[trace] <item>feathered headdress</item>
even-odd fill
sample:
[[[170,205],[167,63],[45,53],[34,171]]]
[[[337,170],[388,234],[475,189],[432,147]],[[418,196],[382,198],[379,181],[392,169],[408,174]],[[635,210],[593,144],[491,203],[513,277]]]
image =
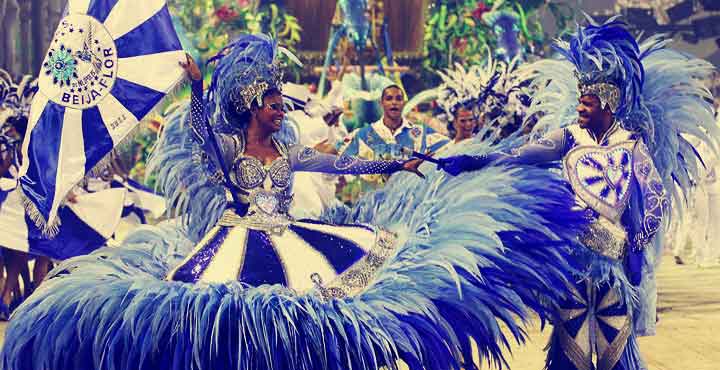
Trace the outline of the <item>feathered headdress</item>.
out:
[[[591,21],[590,25],[583,27],[578,26],[576,34],[567,42],[558,42],[555,48],[560,54],[574,66],[574,75],[577,80],[578,91],[579,95],[593,94],[599,98],[603,107],[609,107],[618,119],[624,118],[639,107],[645,74],[640,55],[640,49],[636,40],[625,27],[625,23],[611,19],[607,23],[599,25]]]
[[[484,111],[485,106],[492,103],[493,99],[497,94],[494,90],[499,81],[503,76],[502,69],[490,56],[484,67],[476,65],[466,68],[460,64],[455,64],[455,68],[449,68],[444,71],[437,71],[442,81],[438,87],[421,92],[408,102],[405,106],[403,114],[407,114],[416,106],[426,101],[435,100],[443,110],[448,121],[452,121],[457,109],[463,107],[478,114]]]
[[[208,114],[213,118],[214,124],[221,126],[243,124],[234,118],[249,110],[254,101],[261,107],[263,95],[269,90],[274,89],[281,90],[283,74],[278,52],[286,56],[295,63],[301,65],[298,59],[286,49],[277,45],[277,41],[265,35],[259,34],[242,36],[224,48],[215,56],[208,60],[208,64],[217,63],[208,92]]]
[[[37,80],[28,75],[23,76],[17,85],[13,80],[9,74],[5,71],[0,69],[0,128],[4,134],[8,126],[5,124],[10,124],[23,134],[26,127],[32,99],[38,90]]]
[[[524,116],[529,100],[521,84],[526,82],[527,78],[518,74],[517,63],[517,58],[508,63],[494,60],[490,52],[484,65],[474,65],[467,69],[457,63],[454,69],[448,69],[443,72],[438,72],[443,82],[438,87],[421,92],[411,99],[405,106],[402,114],[407,114],[419,104],[435,99],[444,112],[438,118],[450,125],[458,108],[462,107],[480,114],[484,114],[485,120],[484,128],[488,129],[505,125],[512,121],[518,120],[518,127]]]
[[[450,118],[454,117],[457,111],[461,107],[472,111],[477,115],[479,115],[483,107],[492,93],[494,87],[500,77],[500,73],[496,71],[496,64],[491,60],[485,68],[475,65],[465,69],[461,64],[456,64],[454,69],[448,69],[443,72],[438,72],[442,80],[441,84],[437,89],[437,101],[440,106]]]

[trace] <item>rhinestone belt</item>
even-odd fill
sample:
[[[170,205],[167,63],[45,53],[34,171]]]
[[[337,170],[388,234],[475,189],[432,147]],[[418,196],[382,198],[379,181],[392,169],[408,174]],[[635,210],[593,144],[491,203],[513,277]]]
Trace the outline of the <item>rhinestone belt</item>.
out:
[[[579,239],[584,246],[604,256],[615,259],[620,259],[625,255],[627,242],[627,233],[621,226],[613,223],[605,217],[600,216],[592,223],[588,227],[585,231],[580,234]]]

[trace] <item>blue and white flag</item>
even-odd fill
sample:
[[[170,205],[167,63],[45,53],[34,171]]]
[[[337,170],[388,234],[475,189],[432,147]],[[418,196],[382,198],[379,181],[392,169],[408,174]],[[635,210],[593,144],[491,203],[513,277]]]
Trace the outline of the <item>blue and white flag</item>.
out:
[[[7,192],[0,205],[0,246],[11,249],[37,255],[41,255],[60,260],[89,253],[104,245],[108,239],[113,236],[120,222],[127,193],[126,189],[111,188],[97,192],[78,195],[74,203],[70,203],[66,206],[60,207],[58,214],[63,221],[58,228],[58,232],[51,238],[45,237],[35,224],[27,215],[24,209],[18,189]]]
[[[149,188],[129,178],[125,179],[115,174],[113,179],[110,183],[110,188],[124,189],[128,192],[125,200],[123,212],[123,220],[130,214],[135,214],[141,223],[146,223],[145,212],[148,212],[154,218],[160,218],[165,213],[166,207],[166,202],[164,197],[155,193]]]
[[[57,211],[68,191],[109,154],[167,94],[183,78],[184,72],[177,62],[186,60],[170,16],[165,0],[69,0],[67,15],[61,21],[51,43],[39,75],[39,90],[32,103],[27,134],[23,143],[20,185],[28,215],[48,234],[58,231]]]

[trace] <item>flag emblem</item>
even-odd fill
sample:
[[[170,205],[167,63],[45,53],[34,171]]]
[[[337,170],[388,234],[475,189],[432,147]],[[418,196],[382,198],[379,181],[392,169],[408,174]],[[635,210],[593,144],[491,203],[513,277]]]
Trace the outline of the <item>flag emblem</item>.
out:
[[[62,20],[54,36],[43,65],[43,70],[39,78],[40,87],[50,100],[63,106],[78,109],[88,108],[97,105],[111,90],[115,82],[117,69],[117,50],[112,37],[107,29],[93,17],[82,14],[71,14]]]

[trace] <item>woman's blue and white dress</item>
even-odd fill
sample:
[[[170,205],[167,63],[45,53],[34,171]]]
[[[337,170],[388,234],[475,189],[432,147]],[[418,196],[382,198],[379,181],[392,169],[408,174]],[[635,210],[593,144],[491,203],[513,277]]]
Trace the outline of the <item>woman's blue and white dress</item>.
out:
[[[294,220],[288,213],[292,200],[292,174],[297,171],[354,174],[393,172],[403,168],[400,161],[366,161],[347,156],[335,156],[320,153],[313,149],[297,145],[289,147],[273,141],[282,155],[266,166],[256,158],[244,155],[242,135],[223,140],[225,152],[234,153],[230,178],[235,192],[240,202],[236,207],[228,207],[223,213],[216,226],[211,229],[184,260],[167,274],[169,280],[188,282],[223,283],[234,279],[253,286],[268,284],[281,284],[300,292],[305,292],[313,288],[335,296],[345,296],[347,292],[365,285],[371,278],[374,272],[393,251],[396,245],[394,235],[381,228],[369,225],[335,225],[313,220]]]

